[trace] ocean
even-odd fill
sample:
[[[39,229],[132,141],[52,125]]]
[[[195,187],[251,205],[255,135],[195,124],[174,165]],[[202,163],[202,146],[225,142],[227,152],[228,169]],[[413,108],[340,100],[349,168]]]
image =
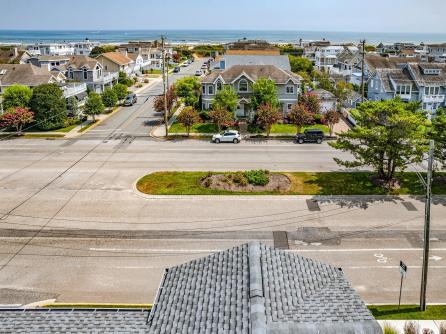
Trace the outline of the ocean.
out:
[[[334,43],[357,42],[364,38],[370,44],[402,42],[425,43],[439,43],[446,42],[446,34],[429,33],[396,33],[360,32],[284,31],[266,31],[218,30],[102,30],[56,30],[52,31],[32,30],[0,30],[0,44],[15,43],[58,42],[79,41],[87,39],[104,43],[118,43],[133,40],[151,40],[158,39],[161,35],[165,35],[169,43],[180,44],[225,43],[245,38],[266,40],[273,43],[297,43],[299,39],[308,40],[318,40],[324,38]]]

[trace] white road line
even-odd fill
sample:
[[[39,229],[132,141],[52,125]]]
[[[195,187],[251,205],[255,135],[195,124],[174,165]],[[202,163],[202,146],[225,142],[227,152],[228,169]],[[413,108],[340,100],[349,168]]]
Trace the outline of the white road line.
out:
[[[142,248],[89,248],[90,251],[100,251],[123,252],[145,252],[168,253],[209,253],[222,251],[225,249],[164,249]],[[356,249],[308,249],[286,250],[292,252],[356,252],[372,252],[401,251],[422,251],[422,248],[382,248],[372,249],[374,248],[366,249]],[[440,251],[446,251],[446,248],[431,248],[430,250],[431,252]]]
[[[340,268],[347,269],[397,269],[400,267],[398,266],[343,266]],[[433,266],[431,265],[430,264],[429,269],[446,269],[446,266]],[[408,266],[409,269],[420,269],[423,267],[421,266]]]
[[[122,248],[89,248],[90,251],[100,251],[121,252],[144,252],[165,253],[211,253],[216,252],[223,251],[223,249],[168,249],[146,249],[142,248],[138,249]]]
[[[420,248],[379,248],[373,249],[375,248],[365,249],[357,249],[351,248],[353,249],[306,249],[290,250],[288,251],[295,252],[373,252],[378,251],[382,252],[389,251],[421,251],[424,249]],[[446,248],[436,248],[434,249],[430,248],[430,251],[446,251]]]

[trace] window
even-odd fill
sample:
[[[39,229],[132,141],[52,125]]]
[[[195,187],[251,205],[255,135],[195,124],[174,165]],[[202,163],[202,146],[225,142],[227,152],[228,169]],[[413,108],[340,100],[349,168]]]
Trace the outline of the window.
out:
[[[83,77],[86,81],[88,78],[88,74],[87,69],[83,69]]]
[[[222,85],[221,81],[217,81],[216,86],[216,90],[218,91],[222,90]]]
[[[409,95],[410,93],[410,86],[408,85],[399,85],[396,90],[396,94],[401,95]]]
[[[72,69],[70,68],[68,72],[68,76],[70,79],[74,79],[74,74]]]
[[[287,85],[286,88],[286,93],[289,94],[294,94],[294,86],[291,85]]]
[[[208,93],[209,95],[213,95],[214,93],[214,86],[210,85],[208,87]]]
[[[204,94],[205,96],[206,92],[206,86],[204,85],[202,85],[202,94]]]
[[[238,91],[241,92],[248,92],[248,82],[244,79],[243,79],[239,81],[238,87]]]
[[[210,104],[209,102],[208,106],[208,110],[212,110],[212,106],[213,107],[211,102]]]
[[[439,95],[440,89],[440,87],[426,86],[424,89],[425,96],[426,95]]]
[[[374,88],[374,81],[376,80],[371,80],[371,88]]]
[[[287,109],[289,112],[292,108],[292,104],[288,103],[287,105]]]

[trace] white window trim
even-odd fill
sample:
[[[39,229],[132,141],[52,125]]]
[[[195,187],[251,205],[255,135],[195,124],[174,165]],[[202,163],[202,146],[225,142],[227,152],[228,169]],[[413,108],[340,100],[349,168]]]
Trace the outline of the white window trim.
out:
[[[213,85],[209,85],[208,88],[207,93],[208,91],[208,95],[214,95],[215,93],[215,87]],[[212,88],[212,93],[211,91]]]

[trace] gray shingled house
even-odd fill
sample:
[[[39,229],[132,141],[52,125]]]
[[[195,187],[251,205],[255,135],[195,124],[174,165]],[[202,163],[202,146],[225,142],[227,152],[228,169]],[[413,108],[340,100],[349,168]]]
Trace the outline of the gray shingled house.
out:
[[[154,306],[148,319],[149,333],[218,333],[255,334],[310,333],[369,334],[382,333],[382,330],[358,295],[354,291],[340,269],[298,255],[294,253],[273,248],[256,242],[252,242],[168,269],[163,279]]]
[[[167,269],[160,285],[151,313],[141,310],[0,310],[0,333],[102,333],[201,334],[269,334],[297,333],[312,334],[382,334],[382,330],[362,301],[352,288],[340,269],[299,255],[295,253],[272,248],[256,242],[245,244]]]

